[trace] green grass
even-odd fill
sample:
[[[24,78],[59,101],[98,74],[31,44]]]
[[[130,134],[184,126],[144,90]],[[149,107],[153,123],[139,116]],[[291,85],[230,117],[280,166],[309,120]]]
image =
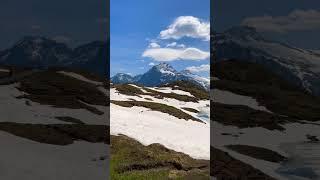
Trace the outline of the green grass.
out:
[[[161,86],[164,87],[170,87],[174,90],[180,90],[188,92],[194,96],[198,100],[208,100],[209,98],[209,92],[205,91],[203,88],[199,87],[191,82],[187,81],[176,81],[169,83]]]
[[[132,96],[137,96],[142,95],[144,94],[142,90],[136,87],[132,86],[128,84],[117,84],[112,86],[115,88],[116,88],[117,91],[122,94]]]
[[[166,98],[176,99],[177,100],[187,102],[197,102],[204,98],[194,97],[173,93],[165,93],[150,89],[145,87],[140,87],[144,90],[148,92],[146,93],[144,92],[140,89],[136,87],[132,86],[128,84],[119,84],[111,86],[116,89],[119,93],[124,94],[130,96],[136,96],[140,97],[140,95],[146,95],[153,96],[153,97],[161,99]],[[208,91],[207,93],[206,91],[206,97],[210,96],[209,95]]]
[[[165,98],[170,98],[175,99],[180,101],[189,102],[198,102],[199,99],[197,98],[185,95],[182,95],[174,93],[170,92],[172,93],[165,93],[154,90],[147,88],[143,88],[149,93],[146,93],[146,95],[150,95],[160,99]]]
[[[71,144],[75,141],[78,140],[96,143],[100,142],[109,143],[109,136],[106,135],[109,134],[109,127],[102,125],[96,125],[74,124],[52,124],[48,125],[40,124],[15,123],[11,122],[0,122],[0,130],[14,135],[38,142],[42,143],[58,145],[66,145]]]
[[[265,148],[239,144],[236,144],[232,145],[228,145],[226,146],[227,148],[244,155],[252,157],[256,159],[259,159],[271,162],[279,163],[284,161],[287,160],[286,157],[285,157],[280,154],[276,152]]]
[[[199,111],[195,109],[186,107],[183,107],[181,108],[190,112],[197,113],[199,113]]]
[[[157,111],[169,114],[180,119],[191,120],[203,123],[204,122],[184,112],[183,111],[172,106],[170,106],[163,104],[154,102],[138,101],[119,101],[111,100],[111,103],[121,106],[126,107],[131,107],[135,106],[148,108],[154,111]]]
[[[28,94],[18,97],[19,98],[25,98],[35,102],[42,104],[52,105],[55,107],[67,108],[78,109],[86,109],[92,112],[100,115],[104,114],[96,108],[85,104],[86,103],[94,105],[106,106],[110,103],[107,102],[108,97],[98,89],[95,85],[70,77],[64,75],[51,70],[46,70],[48,71],[37,72],[29,76],[19,80],[20,84],[21,85],[17,88],[21,91],[28,93]],[[85,103],[81,103],[80,101],[85,102]]]
[[[296,120],[292,118],[284,117],[279,115],[253,109],[249,107],[241,105],[230,105],[218,103],[211,103],[214,108],[214,112],[211,112],[212,121],[213,120],[226,125],[231,125],[236,126],[240,128],[257,127],[263,127],[270,130],[285,130],[281,125],[291,122],[296,122]]]
[[[234,180],[238,179],[242,180],[247,179],[254,179],[259,180],[257,179],[266,180],[275,180],[274,178],[270,177],[254,167],[236,159],[229,155],[229,153],[223,151],[212,146],[211,145],[210,152],[210,163],[211,163],[210,167],[210,171],[211,175],[216,177],[217,179],[218,180]]]
[[[70,122],[76,124],[86,124],[80,120],[79,119],[67,116],[58,116],[54,118],[56,118],[56,119],[66,122]]]
[[[110,172],[110,179],[117,180],[145,180],[153,179],[157,180],[170,179],[188,179],[188,177],[193,177],[196,179],[209,179],[209,161],[201,160],[196,160],[182,153],[180,153],[170,150],[159,144],[153,144],[148,146],[144,146],[140,143],[133,139],[125,136],[111,136],[111,149]]]

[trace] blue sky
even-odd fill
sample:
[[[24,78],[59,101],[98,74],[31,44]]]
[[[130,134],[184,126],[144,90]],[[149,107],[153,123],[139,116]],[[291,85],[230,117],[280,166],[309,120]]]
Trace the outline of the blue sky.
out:
[[[126,73],[130,73],[133,75],[144,73],[151,67],[150,63],[158,64],[161,61],[166,61],[179,71],[189,67],[196,73],[208,77],[209,75],[207,68],[198,68],[209,64],[209,58],[206,56],[209,51],[209,42],[202,36],[185,36],[177,37],[170,33],[165,36],[160,36],[160,32],[168,29],[168,27],[176,21],[178,17],[184,16],[191,17],[203,24],[201,26],[209,22],[210,10],[210,0],[204,0],[199,1],[195,0],[163,0],[159,1],[143,0],[110,0],[110,28],[111,76],[119,72]],[[174,58],[171,51],[179,53],[189,48],[194,48],[188,53],[183,54],[178,58]],[[196,57],[190,59],[194,60],[187,60],[190,54],[195,53],[201,60]],[[150,45],[153,42],[161,46],[156,48],[151,48]],[[166,47],[170,44],[174,43],[178,44],[174,47]],[[144,52],[146,52],[145,56],[143,57]],[[185,46],[184,48],[181,44]]]
[[[11,46],[24,36],[43,36],[63,42],[73,47],[96,40],[106,40],[106,34],[108,34],[107,19],[109,8],[106,0],[59,0],[52,1],[34,0],[23,1],[19,0],[2,0],[0,3],[0,35],[1,39],[0,44],[0,51]]]

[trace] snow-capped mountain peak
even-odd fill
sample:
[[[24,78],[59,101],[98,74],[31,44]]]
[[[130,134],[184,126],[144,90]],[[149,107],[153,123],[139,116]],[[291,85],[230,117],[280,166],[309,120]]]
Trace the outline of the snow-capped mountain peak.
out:
[[[159,64],[154,66],[152,69],[154,69],[164,74],[173,75],[173,76],[176,75],[177,71],[170,65],[167,63],[162,62],[162,63]]]
[[[221,33],[215,35],[215,54],[218,61],[220,60],[233,59],[261,64],[275,73],[279,75],[284,79],[306,90],[315,95],[320,95],[320,56],[310,51],[294,47],[287,44],[267,39],[257,32],[254,28],[244,27],[236,27]]]
[[[133,77],[131,75],[123,73],[117,73],[116,75],[111,78],[111,81],[116,84],[132,83],[133,81]]]
[[[180,72],[180,73],[184,75],[196,75],[189,70],[185,69]]]
[[[65,67],[68,67],[86,70],[88,71],[97,73],[103,75],[107,75],[107,61],[102,61],[108,57],[106,49],[107,49],[107,43],[103,41],[95,41],[80,46],[74,49],[69,48],[66,44],[58,42],[52,39],[40,36],[26,36],[21,39],[11,47],[0,52],[0,63],[3,65],[15,66],[33,68]]]
[[[180,72],[179,72],[170,65],[167,63],[160,63],[160,64],[153,66],[150,70],[145,73],[144,74],[133,77],[129,75],[120,73],[117,74],[111,78],[112,82],[116,84],[133,83],[142,84],[140,85],[149,86],[158,86],[162,84],[169,83],[175,81],[182,80],[186,80],[194,83],[194,84],[204,88],[204,89],[209,90],[209,85],[210,83],[208,79],[194,74],[188,70],[184,70]]]

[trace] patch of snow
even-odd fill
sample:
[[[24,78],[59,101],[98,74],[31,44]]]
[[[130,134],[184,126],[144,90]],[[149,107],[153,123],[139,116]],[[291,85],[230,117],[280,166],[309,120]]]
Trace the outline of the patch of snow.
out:
[[[186,95],[191,97],[195,97],[190,93],[185,91],[179,90],[178,89],[174,90],[173,89],[169,87],[165,87],[157,88],[148,87],[148,88],[159,92],[166,93],[173,93],[181,95]]]
[[[148,93],[148,92],[139,86],[138,86],[134,84],[129,84],[129,85],[139,89],[144,93]]]
[[[247,106],[253,109],[267,112],[272,113],[266,107],[259,105],[259,103],[254,98],[247,96],[239,95],[228,91],[216,89],[215,89],[211,91],[211,97],[213,98],[213,102],[232,105],[242,105]]]
[[[0,72],[10,72],[10,70],[6,69],[0,69]]]
[[[100,157],[108,155],[109,151],[108,145],[101,143],[90,143],[81,141],[77,141],[74,143],[66,146],[62,146],[38,143],[33,141],[15,136],[4,132],[0,132],[1,150],[0,158],[1,158],[0,164],[1,170],[1,179],[24,179],[28,180],[35,179],[41,179],[54,180],[58,179],[63,180],[77,180],[100,179],[108,179],[108,175],[107,170],[109,167],[107,160],[99,160]],[[98,159],[95,161],[92,159]]]
[[[79,119],[84,122],[88,124],[99,124],[104,125],[107,123],[106,118],[108,111],[106,107],[102,106],[93,106],[106,114],[102,115],[97,115],[87,110],[83,109],[78,109],[58,108],[48,105],[44,105],[25,99],[17,99],[18,96],[25,94],[16,89],[19,84],[13,84],[11,85],[4,85],[0,86],[0,114],[1,116],[0,121],[3,122],[31,123],[36,124],[60,124],[69,123],[55,119],[56,116],[68,116]],[[25,105],[27,100],[31,106]]]
[[[124,101],[129,101],[130,99],[134,99],[137,101],[143,101],[154,102],[169,105],[181,110],[190,115],[196,118],[199,118],[197,113],[193,113],[183,109],[181,108],[186,107],[196,109],[196,110],[201,111],[200,108],[209,106],[210,104],[209,100],[202,100],[198,102],[185,102],[181,101],[171,98],[167,98],[159,99],[149,95],[138,95],[141,97],[135,96],[130,96],[119,93],[116,89],[112,88],[110,90],[110,98],[111,100]],[[208,111],[202,111],[202,113],[207,113],[206,117],[210,118],[210,112]],[[144,98],[148,98],[152,100],[147,100]],[[209,121],[204,121],[205,123],[209,123]]]
[[[103,82],[94,81],[87,78],[82,75],[72,72],[59,71],[56,73],[59,73],[73,78],[86,82],[96,85],[103,85]]]
[[[285,131],[279,131],[275,130],[273,131],[263,128],[259,127],[251,128],[247,128],[241,129],[234,126],[226,126],[221,124],[217,122],[213,122],[211,125],[212,132],[213,132],[211,140],[212,145],[229,153],[233,157],[251,165],[257,168],[263,172],[273,177],[281,179],[280,176],[285,179],[275,171],[282,165],[275,163],[271,163],[266,161],[260,160],[243,155],[230,150],[224,147],[225,145],[236,144],[249,145],[251,146],[262,147],[276,152],[287,157],[290,155],[281,147],[282,144],[289,143],[299,143],[307,141],[306,134],[311,134],[320,137],[319,125],[293,123],[284,125]],[[221,135],[223,133],[238,134],[240,137],[235,137],[231,136]],[[238,133],[242,132],[243,134]]]
[[[173,76],[176,74],[174,72],[162,69],[159,69],[160,72],[164,74],[174,75]]]
[[[136,107],[128,108],[110,104],[110,111],[110,133],[113,135],[123,134],[135,139],[145,145],[149,145],[153,143],[159,143],[170,149],[187,154],[194,158],[210,160],[210,125],[193,121],[188,121],[180,119],[165,113],[153,111],[142,107]]]

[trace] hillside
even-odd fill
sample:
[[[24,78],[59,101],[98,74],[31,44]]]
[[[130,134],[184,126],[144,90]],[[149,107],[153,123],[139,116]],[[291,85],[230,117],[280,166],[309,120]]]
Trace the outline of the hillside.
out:
[[[146,87],[133,84],[115,84],[111,85],[110,93],[111,105],[110,103],[111,120],[110,124],[111,142],[111,177],[119,178],[121,177],[150,178],[165,177],[169,179],[180,178],[192,178],[208,179],[209,172],[210,144],[209,135],[210,131],[209,112],[209,100],[208,93],[202,89],[190,83],[191,91],[189,91],[183,86],[179,86],[178,82],[159,87]],[[132,152],[136,155],[133,157],[129,156]],[[123,171],[118,169],[129,168]],[[149,154],[147,159],[145,151]],[[206,92],[207,96],[203,96]],[[127,147],[132,145],[132,148]]]
[[[109,127],[106,121],[108,114],[108,90],[104,78],[94,74],[66,69],[31,70],[33,69],[10,67],[3,67],[3,72],[9,72],[0,78],[0,104],[1,108],[0,129],[0,139],[3,145],[0,164],[4,169],[3,179],[16,179],[20,177],[28,179],[68,179],[73,178],[80,179],[106,179],[107,175],[104,170],[108,168],[107,160],[109,139]]]
[[[212,73],[214,77],[213,84],[214,88],[211,93],[213,111],[211,111],[212,123],[212,139],[213,151],[220,154],[211,159],[211,163],[215,164],[219,170],[213,168],[212,175],[217,177],[217,179],[229,178],[233,179],[244,176],[243,171],[239,171],[240,166],[247,166],[247,173],[252,174],[249,179],[253,179],[264,174],[261,178],[266,179],[289,179],[297,177],[307,178],[312,177],[318,177],[319,171],[316,160],[311,162],[310,158],[314,158],[318,157],[317,153],[308,149],[299,149],[299,159],[295,156],[298,152],[298,148],[289,150],[288,147],[312,147],[316,148],[318,144],[309,137],[320,137],[319,131],[320,127],[319,119],[320,115],[320,98],[311,95],[300,86],[294,84],[260,64],[236,59],[218,61],[213,64],[214,70]],[[222,163],[227,163],[222,168]]]

